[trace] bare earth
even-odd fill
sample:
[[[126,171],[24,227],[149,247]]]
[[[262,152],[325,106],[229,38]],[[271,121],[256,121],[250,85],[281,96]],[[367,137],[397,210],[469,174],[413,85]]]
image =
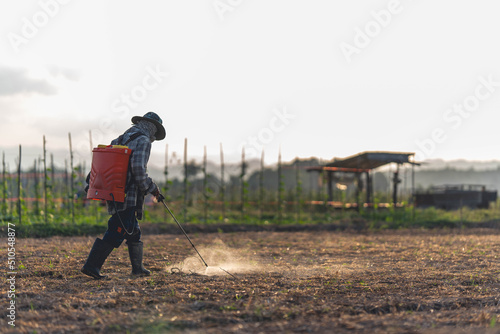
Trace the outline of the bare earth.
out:
[[[157,333],[172,332],[195,333],[269,333],[273,332],[356,333],[471,333],[500,332],[500,262],[500,236],[497,229],[439,231],[390,231],[363,233],[333,232],[267,232],[199,233],[189,235],[210,267],[205,268],[183,235],[144,235],[145,251],[145,267],[153,271],[150,277],[132,277],[126,244],[113,251],[101,271],[110,277],[104,280],[93,280],[79,272],[96,237],[57,237],[46,239],[18,239],[16,244],[18,272],[16,278],[17,316],[15,329],[9,329],[6,316],[2,317],[0,332],[39,333]],[[8,302],[7,295],[2,293],[3,305]],[[6,245],[2,245],[2,253],[7,254]]]

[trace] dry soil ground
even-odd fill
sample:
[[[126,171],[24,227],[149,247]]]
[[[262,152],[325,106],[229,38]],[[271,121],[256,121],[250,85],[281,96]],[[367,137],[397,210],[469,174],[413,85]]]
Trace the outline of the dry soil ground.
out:
[[[152,276],[136,278],[131,276],[126,243],[113,252],[102,269],[110,279],[92,280],[79,272],[95,238],[85,237],[57,237],[45,239],[18,239],[16,245],[18,270],[16,279],[17,317],[15,330],[9,329],[6,316],[2,317],[0,332],[41,333],[110,333],[142,332],[151,333],[175,332],[196,333],[344,332],[369,333],[473,333],[496,332],[500,324],[500,262],[500,233],[494,229],[460,230],[357,232],[269,232],[195,233],[190,236],[210,267],[206,270],[183,235],[144,235],[145,249],[145,266],[152,271]],[[8,305],[7,293],[2,293],[3,306]],[[6,246],[2,245],[1,252],[6,255]],[[218,268],[225,268],[234,278]]]

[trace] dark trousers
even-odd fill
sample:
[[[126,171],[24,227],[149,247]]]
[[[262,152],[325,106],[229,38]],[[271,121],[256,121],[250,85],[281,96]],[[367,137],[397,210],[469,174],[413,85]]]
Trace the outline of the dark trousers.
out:
[[[136,207],[132,207],[119,212],[112,215],[108,221],[108,228],[104,235],[102,239],[117,249],[125,239],[128,242],[136,242],[140,241],[141,236],[141,232],[136,216]]]

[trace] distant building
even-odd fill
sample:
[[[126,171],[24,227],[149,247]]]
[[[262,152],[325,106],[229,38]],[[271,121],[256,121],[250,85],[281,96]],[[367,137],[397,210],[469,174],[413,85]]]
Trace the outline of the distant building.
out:
[[[497,191],[486,190],[486,186],[482,185],[475,185],[460,184],[456,185],[443,185],[430,188],[430,190],[423,192],[415,193],[415,203],[416,207],[424,208],[429,207],[434,207],[447,210],[454,210],[463,207],[467,207],[472,209],[479,208],[489,208],[491,202],[495,202],[497,198]]]

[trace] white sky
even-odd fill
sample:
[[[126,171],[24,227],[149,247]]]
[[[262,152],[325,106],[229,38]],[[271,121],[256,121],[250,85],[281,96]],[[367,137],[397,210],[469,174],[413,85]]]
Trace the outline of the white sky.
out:
[[[417,152],[417,161],[429,158],[485,160],[499,159],[500,81],[499,2],[494,0],[388,1],[281,0],[123,1],[40,0],[36,1],[1,1],[0,6],[0,150],[11,150],[19,145],[40,147],[45,134],[49,151],[68,148],[68,131],[72,134],[74,148],[90,160],[89,129],[95,144],[107,143],[129,127],[131,117],[154,110],[162,117],[167,131],[167,139],[153,144],[153,155],[161,161],[167,143],[170,151],[182,155],[184,138],[188,138],[190,158],[200,158],[206,145],[210,160],[218,161],[221,142],[227,161],[239,160],[244,145],[248,157],[258,157],[264,147],[267,163],[276,162],[280,146],[284,161],[314,156],[324,159],[347,156],[366,150]],[[452,107],[465,104],[461,111]]]

